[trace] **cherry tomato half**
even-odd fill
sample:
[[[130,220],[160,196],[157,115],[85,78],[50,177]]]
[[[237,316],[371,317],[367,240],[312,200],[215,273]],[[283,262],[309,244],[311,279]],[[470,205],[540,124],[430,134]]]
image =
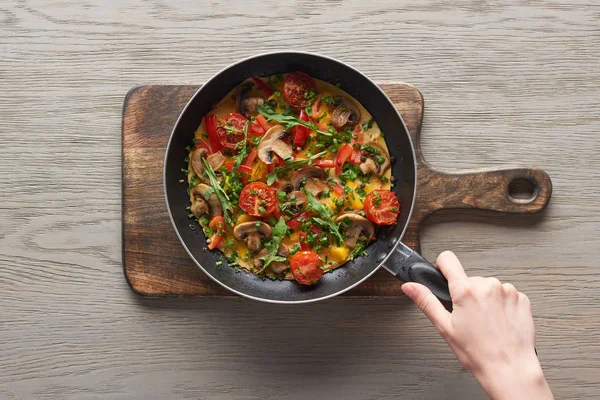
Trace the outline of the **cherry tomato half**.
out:
[[[396,223],[400,209],[400,205],[397,197],[395,193],[389,190],[375,190],[368,194],[364,202],[364,210],[368,219],[374,223],[380,225],[392,225]]]
[[[300,251],[293,256],[290,261],[290,269],[296,281],[301,284],[306,285],[311,285],[316,284],[323,274],[323,270],[319,267],[323,265],[321,260],[317,254],[311,251]]]
[[[262,182],[252,182],[244,187],[240,193],[239,206],[243,211],[252,216],[263,217],[273,213],[277,205],[275,190]]]
[[[294,72],[287,75],[284,81],[283,92],[284,97],[290,105],[296,107],[298,106],[305,107],[309,100],[307,93],[312,89],[316,89],[316,83],[309,75],[303,72]]]
[[[216,216],[209,222],[209,228],[215,232],[210,238],[210,242],[207,247],[212,250],[218,246],[222,240],[225,230],[225,222],[223,216]]]
[[[222,146],[227,148],[232,149],[244,138],[243,129],[248,120],[242,115],[238,113],[229,113],[226,117],[223,123],[218,127],[217,132],[219,141]]]

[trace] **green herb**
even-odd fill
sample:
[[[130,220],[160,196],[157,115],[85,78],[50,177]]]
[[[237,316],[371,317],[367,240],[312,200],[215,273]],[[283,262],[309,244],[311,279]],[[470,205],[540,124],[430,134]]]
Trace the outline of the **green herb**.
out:
[[[380,150],[370,145],[362,145],[361,148],[363,150],[376,155],[380,155],[381,154]]]
[[[311,121],[306,122],[301,120],[297,117],[292,115],[286,115],[278,113],[274,110],[266,103],[265,105],[256,107],[257,111],[261,113],[267,120],[271,121],[275,121],[280,123],[285,126],[288,130],[298,125],[301,125],[315,131],[320,134],[327,136],[331,136],[333,134],[329,131],[325,131],[321,130]]]
[[[184,162],[189,163],[190,159],[189,155],[188,157],[186,157],[184,158]]]
[[[196,229],[196,228],[193,224],[189,224],[189,228],[193,231],[197,230]]]
[[[194,218],[194,214],[193,213],[189,213],[191,214],[188,214],[188,218],[190,219]]]
[[[276,225],[272,228],[272,232],[271,239],[264,244],[269,254],[268,256],[261,258],[264,262],[263,266],[257,273],[259,274],[263,272],[270,263],[276,261],[281,262],[286,261],[286,257],[278,256],[277,253],[282,241],[286,234],[288,229],[284,219],[280,218]]]
[[[229,212],[233,212],[234,209],[229,197],[218,182],[213,169],[212,168],[205,158],[202,158],[203,162],[205,165],[205,174],[208,176],[212,190],[217,196],[221,205],[223,212],[224,219],[227,225],[231,225],[231,217]],[[206,197],[210,196],[208,193]]]
[[[260,214],[264,214],[266,213],[266,209],[262,206],[259,206],[258,210]]]
[[[337,224],[333,221],[332,216],[331,209],[323,204],[309,191],[305,191],[308,199],[308,208],[314,211],[321,217],[318,222],[324,224],[328,229],[335,237],[339,244],[343,242],[343,238],[340,232]],[[317,221],[317,218],[312,218],[316,221]]]
[[[181,168],[181,172],[185,174],[186,175],[188,175],[190,171],[187,169]]]
[[[283,191],[278,191],[277,194],[278,200],[282,202],[285,202],[287,199],[287,193]]]
[[[324,113],[316,119],[317,122],[321,122],[321,121],[324,117],[328,115],[326,112]]]
[[[324,151],[311,156],[307,159],[299,160],[286,161],[285,165],[281,167],[276,167],[273,172],[267,174],[267,185],[272,185],[279,177],[288,173],[291,171],[304,167],[312,161],[317,158],[324,156],[328,152]]]
[[[189,189],[193,189],[194,188],[200,183],[201,183],[196,175],[193,175],[189,180]]]
[[[363,131],[368,131],[366,130],[371,129],[375,121],[374,118],[369,119],[371,120],[362,123],[361,126]]]
[[[365,240],[359,240],[357,244],[353,250],[352,251],[349,258],[351,260],[358,256],[366,255],[368,254],[364,251],[367,245],[367,241]]]
[[[224,263],[220,260],[219,260],[215,262],[215,265],[219,266],[223,264]]]

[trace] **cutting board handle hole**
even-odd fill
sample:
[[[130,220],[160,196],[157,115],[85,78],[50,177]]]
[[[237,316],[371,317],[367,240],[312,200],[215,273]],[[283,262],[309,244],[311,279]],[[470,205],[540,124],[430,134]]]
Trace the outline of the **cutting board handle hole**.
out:
[[[509,183],[508,190],[508,194],[511,201],[522,204],[529,203],[535,200],[539,192],[539,188],[536,182],[531,179],[527,178],[515,178]]]

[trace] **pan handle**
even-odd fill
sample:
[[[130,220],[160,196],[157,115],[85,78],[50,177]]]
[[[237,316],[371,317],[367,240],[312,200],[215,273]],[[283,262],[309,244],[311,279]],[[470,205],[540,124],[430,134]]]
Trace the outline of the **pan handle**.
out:
[[[417,252],[400,242],[392,252],[388,260],[385,262],[384,267],[397,278],[405,282],[414,282],[422,284],[431,290],[434,295],[439,299],[448,311],[452,311],[452,302],[448,286],[448,281],[440,271]]]

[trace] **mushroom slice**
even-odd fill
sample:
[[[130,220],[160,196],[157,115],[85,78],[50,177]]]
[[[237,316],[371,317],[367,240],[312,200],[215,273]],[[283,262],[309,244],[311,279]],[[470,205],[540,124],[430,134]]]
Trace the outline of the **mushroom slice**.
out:
[[[248,96],[248,94],[250,87],[246,85],[242,85],[238,90],[236,96],[236,103],[237,111],[241,114],[248,119],[252,116],[257,115],[257,111],[256,107],[264,105],[265,99],[261,97],[256,97]]]
[[[361,236],[370,241],[374,236],[374,227],[373,223],[364,217],[354,213],[347,213],[336,218],[335,223],[342,223],[342,227],[346,232],[345,242],[348,247],[355,248]]]
[[[207,157],[207,161],[214,171],[217,171],[224,164],[226,160],[224,156],[221,152],[222,151],[217,151],[219,152],[214,153]]]
[[[192,205],[189,210],[197,217],[203,214],[208,214],[211,218],[222,215],[222,208],[217,196],[214,192],[207,198],[207,193],[210,188],[208,185],[201,183],[194,187],[191,194],[192,196]]]
[[[264,248],[256,254],[254,261],[254,265],[258,270],[262,269],[264,265],[264,260],[261,258],[267,257],[269,254],[266,248]],[[278,261],[274,261],[268,266],[274,274],[279,274],[283,272],[289,268],[287,263]],[[287,258],[289,254],[289,249],[286,245],[282,243],[279,248],[276,254],[279,256],[285,257]]]
[[[296,190],[290,193],[288,197],[289,199],[289,204],[295,206],[299,206],[303,204],[307,203],[307,197],[304,191]]]
[[[195,173],[200,177],[202,177],[205,168],[203,163],[202,158],[207,156],[208,151],[204,148],[197,148],[197,149],[193,151],[190,158],[191,160],[192,167]]]
[[[347,126],[354,127],[360,120],[361,115],[360,111],[353,102],[343,96],[338,105],[331,115],[331,123],[334,127],[338,129]]]
[[[278,155],[282,160],[292,156],[292,148],[280,139],[286,134],[285,128],[281,125],[275,125],[268,130],[263,137],[258,147],[258,156],[265,164],[271,164],[274,162],[273,158],[273,154]]]
[[[208,155],[208,151],[204,148],[198,148],[192,152],[191,157],[191,161],[192,167],[195,173],[202,179],[204,173],[205,167],[202,159],[205,158],[214,171],[216,171],[225,163],[225,158],[221,152],[219,151],[213,154]]]
[[[238,240],[246,242],[249,250],[252,252],[258,251],[262,246],[262,240],[270,237],[272,229],[268,224],[258,221],[249,221],[251,222],[246,222],[236,225],[233,231],[234,237]]]
[[[379,176],[382,176],[390,166],[391,164],[389,155],[385,149],[375,142],[367,142],[362,147],[361,162],[359,166],[360,170],[364,174],[374,173]]]
[[[311,191],[315,197],[327,189],[327,185],[323,181],[325,178],[325,172],[322,168],[316,167],[306,167],[299,170],[292,176],[290,180],[294,190],[298,190],[304,185],[306,189]]]

